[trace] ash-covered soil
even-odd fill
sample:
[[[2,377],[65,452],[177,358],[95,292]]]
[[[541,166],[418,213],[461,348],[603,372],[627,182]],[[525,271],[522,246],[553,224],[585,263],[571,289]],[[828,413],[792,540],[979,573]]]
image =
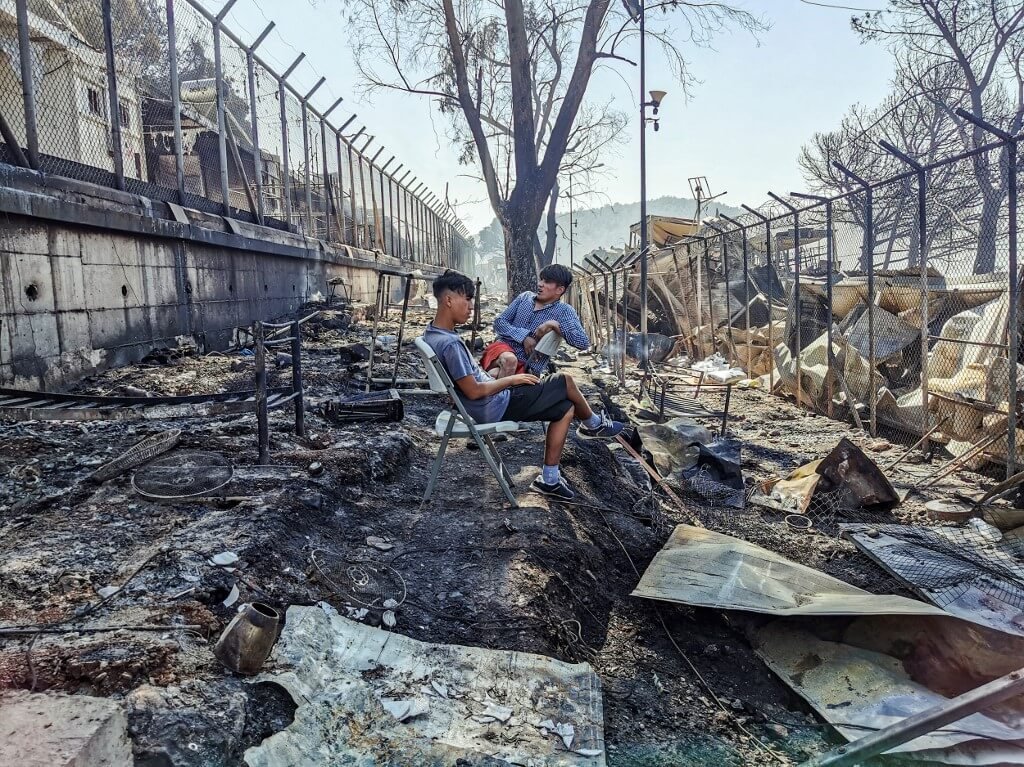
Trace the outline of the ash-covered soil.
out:
[[[411,394],[401,423],[337,423],[313,409],[306,414],[306,437],[295,437],[291,409],[270,413],[272,467],[257,467],[256,417],[247,414],[166,421],[4,422],[0,432],[0,623],[34,630],[0,637],[0,688],[55,690],[113,697],[126,705],[138,765],[238,765],[246,748],[288,725],[295,705],[273,685],[253,685],[221,668],[210,648],[236,610],[223,604],[237,588],[239,602],[260,600],[280,609],[324,601],[377,626],[381,611],[358,612],[366,593],[352,588],[354,574],[372,572],[381,591],[399,601],[396,630],[417,639],[542,653],[565,661],[591,663],[602,680],[609,765],[748,765],[796,763],[826,747],[827,732],[756,657],[727,615],[631,598],[630,591],[675,524],[694,521],[755,542],[872,591],[893,591],[893,582],[836,535],[832,519],[801,533],[786,526],[782,515],[750,506],[738,512],[700,504],[677,510],[619,449],[570,437],[562,468],[579,495],[574,505],[552,503],[526,490],[541,460],[543,435],[538,426],[497,445],[518,484],[521,508],[509,508],[478,451],[453,443],[432,502],[420,502],[437,445],[432,422],[443,401],[435,395]],[[826,454],[851,429],[757,392],[736,392],[731,429],[744,443],[744,472],[756,479]],[[184,430],[177,450],[207,451],[229,459],[235,470],[229,484],[201,500],[155,502],[134,491],[131,471],[99,485],[86,479],[91,472],[145,437],[174,427]],[[157,394],[207,393],[252,388],[252,358],[217,353],[208,355],[166,355],[84,381],[81,392],[118,395],[130,387]],[[346,313],[329,311],[304,326],[306,395],[313,403],[362,390],[351,379],[366,368],[354,343],[369,344],[370,323],[348,324]],[[626,404],[629,396],[589,382],[590,354],[566,365],[595,404]],[[400,356],[399,378],[423,375],[408,344]],[[405,338],[416,336],[430,315],[413,311]],[[239,555],[231,569],[213,564],[209,558],[225,551]],[[271,367],[271,385],[290,380],[290,369]],[[388,319],[379,332],[394,334],[398,324]],[[126,585],[105,600],[105,587]],[[919,513],[910,503],[896,515]]]

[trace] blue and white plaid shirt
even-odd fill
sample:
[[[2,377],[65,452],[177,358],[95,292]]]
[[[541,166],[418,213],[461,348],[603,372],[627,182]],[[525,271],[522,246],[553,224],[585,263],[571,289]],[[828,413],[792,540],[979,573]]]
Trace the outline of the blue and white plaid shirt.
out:
[[[581,350],[590,347],[590,341],[575,310],[570,306],[559,300],[535,309],[536,292],[526,291],[515,298],[503,312],[494,320],[494,328],[499,340],[509,344],[515,353],[520,362],[527,363],[528,356],[522,342],[548,320],[555,320],[559,323],[561,335],[572,346]],[[537,369],[542,369],[546,362],[535,365]]]

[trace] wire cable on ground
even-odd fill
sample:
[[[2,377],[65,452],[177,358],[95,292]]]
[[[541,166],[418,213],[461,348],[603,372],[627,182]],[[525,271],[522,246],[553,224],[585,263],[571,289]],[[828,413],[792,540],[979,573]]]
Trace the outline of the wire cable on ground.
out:
[[[719,708],[729,716],[739,730],[749,737],[754,746],[782,764],[789,764],[790,760],[784,755],[774,750],[746,728],[735,716],[731,710],[723,703],[686,654],[675,640],[657,605],[651,605],[668,639],[698,680],[701,685],[714,701]],[[612,528],[606,517],[599,511],[603,521],[609,533],[615,540],[619,546],[638,579],[642,577],[627,549]]]

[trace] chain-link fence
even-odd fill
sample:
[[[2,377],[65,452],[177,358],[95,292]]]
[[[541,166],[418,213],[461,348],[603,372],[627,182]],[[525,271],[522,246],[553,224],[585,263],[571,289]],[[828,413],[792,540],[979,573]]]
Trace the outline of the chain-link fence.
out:
[[[656,243],[649,261],[649,331],[675,338],[694,362],[719,353],[727,365],[738,366],[770,392],[795,398],[802,406],[832,417],[849,419],[868,432],[928,451],[940,447],[966,459],[967,453],[1005,464],[1011,474],[1022,464],[1021,412],[1020,275],[1017,257],[1020,223],[1016,196],[1024,178],[1014,138],[997,134],[996,140],[976,151],[924,166],[889,146],[901,172],[883,181],[862,179],[841,167],[847,190],[832,198],[801,194],[778,196],[741,216],[688,222],[685,233]],[[621,373],[625,360],[621,345],[608,341],[639,327],[637,251],[627,252],[615,264],[585,260],[577,305],[607,347],[610,366]],[[619,294],[604,284],[612,275],[626,288]]]
[[[218,16],[195,0],[0,0],[0,161],[118,189],[210,213],[286,229],[334,243],[381,251],[426,264],[469,270],[468,233],[450,209],[418,182],[411,190],[396,158],[382,162],[387,153],[352,116],[337,128],[330,119],[341,99],[321,111],[312,101],[325,91],[323,78],[312,89],[301,93],[289,79],[302,56],[280,75],[261,57],[260,47],[271,27],[248,45]]]

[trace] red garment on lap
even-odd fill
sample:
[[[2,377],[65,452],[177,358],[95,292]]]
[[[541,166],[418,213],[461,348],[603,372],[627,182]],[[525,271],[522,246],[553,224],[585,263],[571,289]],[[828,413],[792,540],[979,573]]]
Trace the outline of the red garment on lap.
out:
[[[516,354],[509,344],[501,341],[494,341],[485,348],[483,354],[481,361],[481,366],[484,371],[487,371],[496,364],[499,356],[503,353],[507,352]],[[525,364],[517,360],[516,374],[525,372]]]

